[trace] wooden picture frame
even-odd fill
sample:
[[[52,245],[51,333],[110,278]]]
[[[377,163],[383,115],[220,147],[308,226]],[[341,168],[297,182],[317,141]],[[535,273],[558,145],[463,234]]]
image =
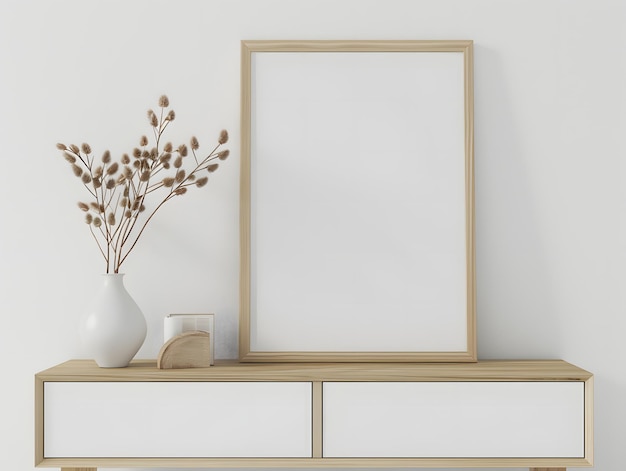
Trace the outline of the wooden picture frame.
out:
[[[242,90],[240,331],[240,361],[285,362],[476,362],[473,137],[473,43],[465,41],[242,41]]]

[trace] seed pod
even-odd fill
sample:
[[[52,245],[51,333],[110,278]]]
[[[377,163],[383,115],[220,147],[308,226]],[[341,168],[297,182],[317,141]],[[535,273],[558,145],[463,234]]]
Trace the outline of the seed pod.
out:
[[[122,171],[125,178],[126,177],[127,179],[131,179],[133,174],[133,172],[131,168],[127,166],[125,166]]]
[[[85,217],[85,221],[87,224],[91,224],[93,220],[93,219],[92,215],[88,213]]]
[[[211,173],[215,172],[218,169],[219,165],[220,164],[212,164],[207,167],[208,172]]]
[[[109,226],[114,226],[116,223],[116,221],[114,213],[110,212],[112,213],[109,213],[107,218],[107,222]]]
[[[126,210],[124,213],[124,215],[126,218],[130,218],[132,216],[132,212],[130,210]]]
[[[140,146],[146,146],[148,144],[148,140],[147,136],[143,135],[140,139]]]
[[[141,156],[141,150],[138,148],[134,148],[132,153],[134,158],[140,158]]]
[[[83,173],[81,179],[84,184],[89,184],[91,181],[91,176],[87,173]]]
[[[81,210],[85,212],[89,211],[89,205],[83,202],[77,202],[78,206]]]
[[[93,220],[93,225],[97,228],[101,227],[102,223],[102,221],[99,217],[95,217]]]
[[[63,157],[64,155],[65,160],[69,162],[70,163],[75,163],[76,161],[76,157],[73,155],[67,152],[64,152]]]
[[[111,178],[106,181],[106,189],[112,190],[116,185],[116,183],[115,179]]]
[[[177,195],[182,195],[186,193],[187,192],[187,188],[185,187],[181,187],[183,188],[179,188],[173,192]]]
[[[119,168],[119,164],[116,162],[115,162],[109,166],[106,171],[107,175],[113,175],[117,172]]]
[[[163,187],[172,187],[175,182],[175,179],[171,177],[167,177],[162,180]]]
[[[173,164],[174,168],[179,168],[181,167],[183,162],[182,163],[182,158],[180,155],[176,157]]]
[[[127,197],[122,197],[119,203],[119,206],[124,207],[126,207],[127,206],[129,202]]]
[[[102,176],[103,172],[103,167],[101,166],[97,166],[93,173],[93,175],[94,179]]]
[[[102,182],[100,178],[96,178],[94,177],[93,181],[93,185],[96,190],[102,186]]]
[[[90,205],[91,209],[92,209],[97,212],[102,212],[101,210],[101,206],[96,202],[91,202]]]
[[[140,181],[145,182],[149,180],[150,178],[150,171],[146,170],[147,171],[143,171],[140,176]]]
[[[208,181],[208,177],[205,176],[200,178],[196,181],[195,185],[200,188],[206,185]]]
[[[186,145],[182,144],[178,147],[178,151],[180,155],[180,156],[184,157],[188,155],[188,149]]]
[[[121,158],[121,160],[120,160],[122,164],[126,165],[130,163],[130,156],[129,158],[128,154],[124,153]]]
[[[159,99],[159,106],[164,108],[169,106],[169,101],[167,96],[166,95],[162,95]]]
[[[61,143],[57,143],[56,145],[57,149],[65,151],[66,149],[67,151],[67,146],[65,144]]]
[[[219,159],[222,160],[224,160],[228,158],[230,152],[227,148],[226,150],[222,151],[217,154]]]
[[[169,121],[173,121],[175,118],[175,114],[174,110],[170,110],[166,118]]]
[[[78,165],[74,164],[72,164],[72,170],[75,176],[80,177],[82,176],[83,172],[83,171]]]
[[[111,160],[111,156],[110,151],[106,150],[103,154],[102,158],[102,162],[105,164],[108,164]]]
[[[199,147],[199,143],[196,137],[194,136],[193,135],[190,141],[190,145],[193,150],[197,150]]]
[[[69,147],[71,151],[77,154],[81,151],[80,150],[79,147],[74,144],[71,144]]]
[[[224,144],[228,141],[229,135],[228,137],[228,133],[226,130],[222,130],[221,132],[218,140],[219,144]]]
[[[81,146],[83,153],[87,154],[91,154],[91,148],[88,143],[83,143]]]
[[[171,153],[173,149],[173,144],[171,142],[167,142],[164,147],[164,151],[168,153]]]
[[[158,119],[156,115],[152,109],[148,110],[148,117],[150,121],[150,123],[153,127],[157,127],[158,125]]]
[[[186,173],[184,169],[179,169],[176,174],[176,175],[175,179],[177,183],[180,183],[185,179]]]

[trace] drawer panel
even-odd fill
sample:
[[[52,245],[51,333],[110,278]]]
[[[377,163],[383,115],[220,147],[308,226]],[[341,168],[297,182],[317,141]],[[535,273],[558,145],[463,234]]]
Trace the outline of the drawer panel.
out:
[[[312,384],[308,382],[45,382],[44,387],[44,457],[312,457],[311,425],[312,421]]]
[[[503,458],[584,457],[584,382],[328,382],[323,384],[323,457],[378,457]]]

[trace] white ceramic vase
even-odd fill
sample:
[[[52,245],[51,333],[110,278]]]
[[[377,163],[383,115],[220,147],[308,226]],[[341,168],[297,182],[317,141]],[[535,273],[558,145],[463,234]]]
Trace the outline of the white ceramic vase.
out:
[[[103,368],[126,367],[141,347],[146,337],[147,327],[145,318],[141,310],[126,289],[123,283],[124,274],[104,274],[102,284],[94,299],[91,307],[83,318],[80,325],[80,337],[86,352]]]

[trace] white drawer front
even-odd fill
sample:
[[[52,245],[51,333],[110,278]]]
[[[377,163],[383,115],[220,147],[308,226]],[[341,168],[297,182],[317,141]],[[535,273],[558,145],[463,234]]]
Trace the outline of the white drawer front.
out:
[[[44,388],[44,457],[312,457],[311,425],[312,385],[307,382],[46,382]]]
[[[584,457],[584,382],[426,382],[334,383],[323,384],[323,456],[328,457],[520,457]]]

